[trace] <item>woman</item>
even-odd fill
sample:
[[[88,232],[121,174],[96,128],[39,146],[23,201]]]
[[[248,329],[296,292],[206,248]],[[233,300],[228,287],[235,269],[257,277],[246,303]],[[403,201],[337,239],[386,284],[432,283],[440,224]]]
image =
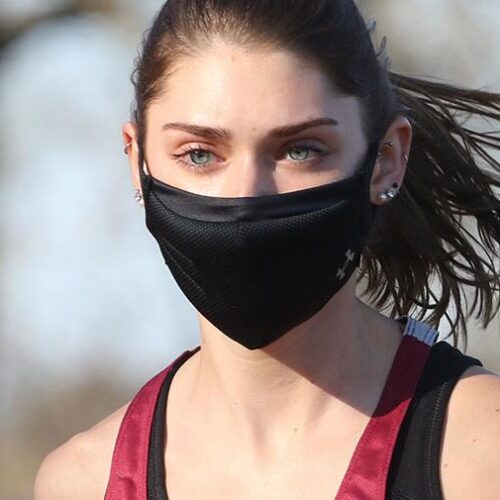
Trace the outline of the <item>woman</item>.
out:
[[[500,378],[455,348],[460,332],[466,341],[465,318],[476,311],[486,327],[499,310],[498,242],[500,237],[499,165],[484,148],[500,148],[499,138],[461,126],[459,112],[500,120],[500,96],[428,82],[391,73],[383,50],[375,52],[368,29],[352,0],[271,1],[267,0],[170,0],[160,10],[144,42],[134,77],[136,104],[133,120],[124,125],[123,133],[137,199],[145,208],[146,222],[179,286],[197,309],[202,345],[182,354],[143,387],[130,403],[48,455],[37,474],[35,499],[253,499],[500,498]],[[445,315],[451,323],[455,346],[436,341],[438,323]],[[464,285],[472,286],[476,295],[470,310],[463,309]],[[416,305],[431,312],[426,322],[409,314]],[[476,238],[460,216],[471,215],[479,228]],[[364,280],[364,291],[374,308],[358,299],[356,285]],[[447,315],[448,306],[456,306],[455,320]],[[440,292],[430,285],[433,277],[439,278]],[[389,316],[379,313],[390,304]]]

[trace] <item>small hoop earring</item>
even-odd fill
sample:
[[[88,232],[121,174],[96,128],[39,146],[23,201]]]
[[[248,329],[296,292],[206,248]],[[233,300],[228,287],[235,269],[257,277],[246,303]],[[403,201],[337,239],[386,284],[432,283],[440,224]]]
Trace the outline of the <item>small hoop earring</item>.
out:
[[[128,150],[132,143],[132,141],[131,141],[125,145],[124,150],[124,154],[127,155],[128,155]]]

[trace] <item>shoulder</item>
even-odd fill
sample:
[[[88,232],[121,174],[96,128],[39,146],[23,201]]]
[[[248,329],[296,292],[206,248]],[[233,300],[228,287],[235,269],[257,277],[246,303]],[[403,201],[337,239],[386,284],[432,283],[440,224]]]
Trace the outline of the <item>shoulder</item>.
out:
[[[115,412],[99,422],[87,430],[77,434],[47,455],[43,460],[36,475],[34,489],[34,500],[40,500],[84,500],[103,499],[104,497],[111,465],[114,446],[121,422],[130,402],[130,401]]]
[[[444,499],[451,500],[467,498],[496,499],[500,498],[500,440],[500,376],[480,366],[472,366],[465,370],[457,381],[448,402],[443,431],[440,470]]]

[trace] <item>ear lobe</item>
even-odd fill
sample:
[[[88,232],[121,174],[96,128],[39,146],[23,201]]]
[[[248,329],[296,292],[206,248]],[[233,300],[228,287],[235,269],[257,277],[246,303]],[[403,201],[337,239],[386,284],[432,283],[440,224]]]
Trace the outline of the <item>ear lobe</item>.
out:
[[[141,185],[138,168],[138,159],[137,134],[137,128],[135,123],[131,122],[126,122],[122,128],[122,136],[127,152],[132,182],[135,189],[140,189]]]

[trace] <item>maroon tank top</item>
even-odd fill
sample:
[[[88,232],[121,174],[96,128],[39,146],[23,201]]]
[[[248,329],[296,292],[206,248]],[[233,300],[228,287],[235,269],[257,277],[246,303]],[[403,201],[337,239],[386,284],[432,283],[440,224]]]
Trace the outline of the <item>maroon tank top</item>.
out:
[[[381,500],[385,498],[387,480],[391,459],[398,434],[431,350],[437,339],[438,333],[428,325],[411,317],[398,318],[405,328],[382,393],[375,410],[358,442],[337,494],[334,500]],[[154,412],[162,386],[170,372],[174,372],[180,365],[199,350],[199,346],[193,349],[185,351],[167,367],[155,376],[141,388],[129,405],[121,423],[114,449],[110,474],[105,496],[105,500],[146,500],[157,497],[148,492],[148,459]],[[168,498],[165,490],[164,498]]]

